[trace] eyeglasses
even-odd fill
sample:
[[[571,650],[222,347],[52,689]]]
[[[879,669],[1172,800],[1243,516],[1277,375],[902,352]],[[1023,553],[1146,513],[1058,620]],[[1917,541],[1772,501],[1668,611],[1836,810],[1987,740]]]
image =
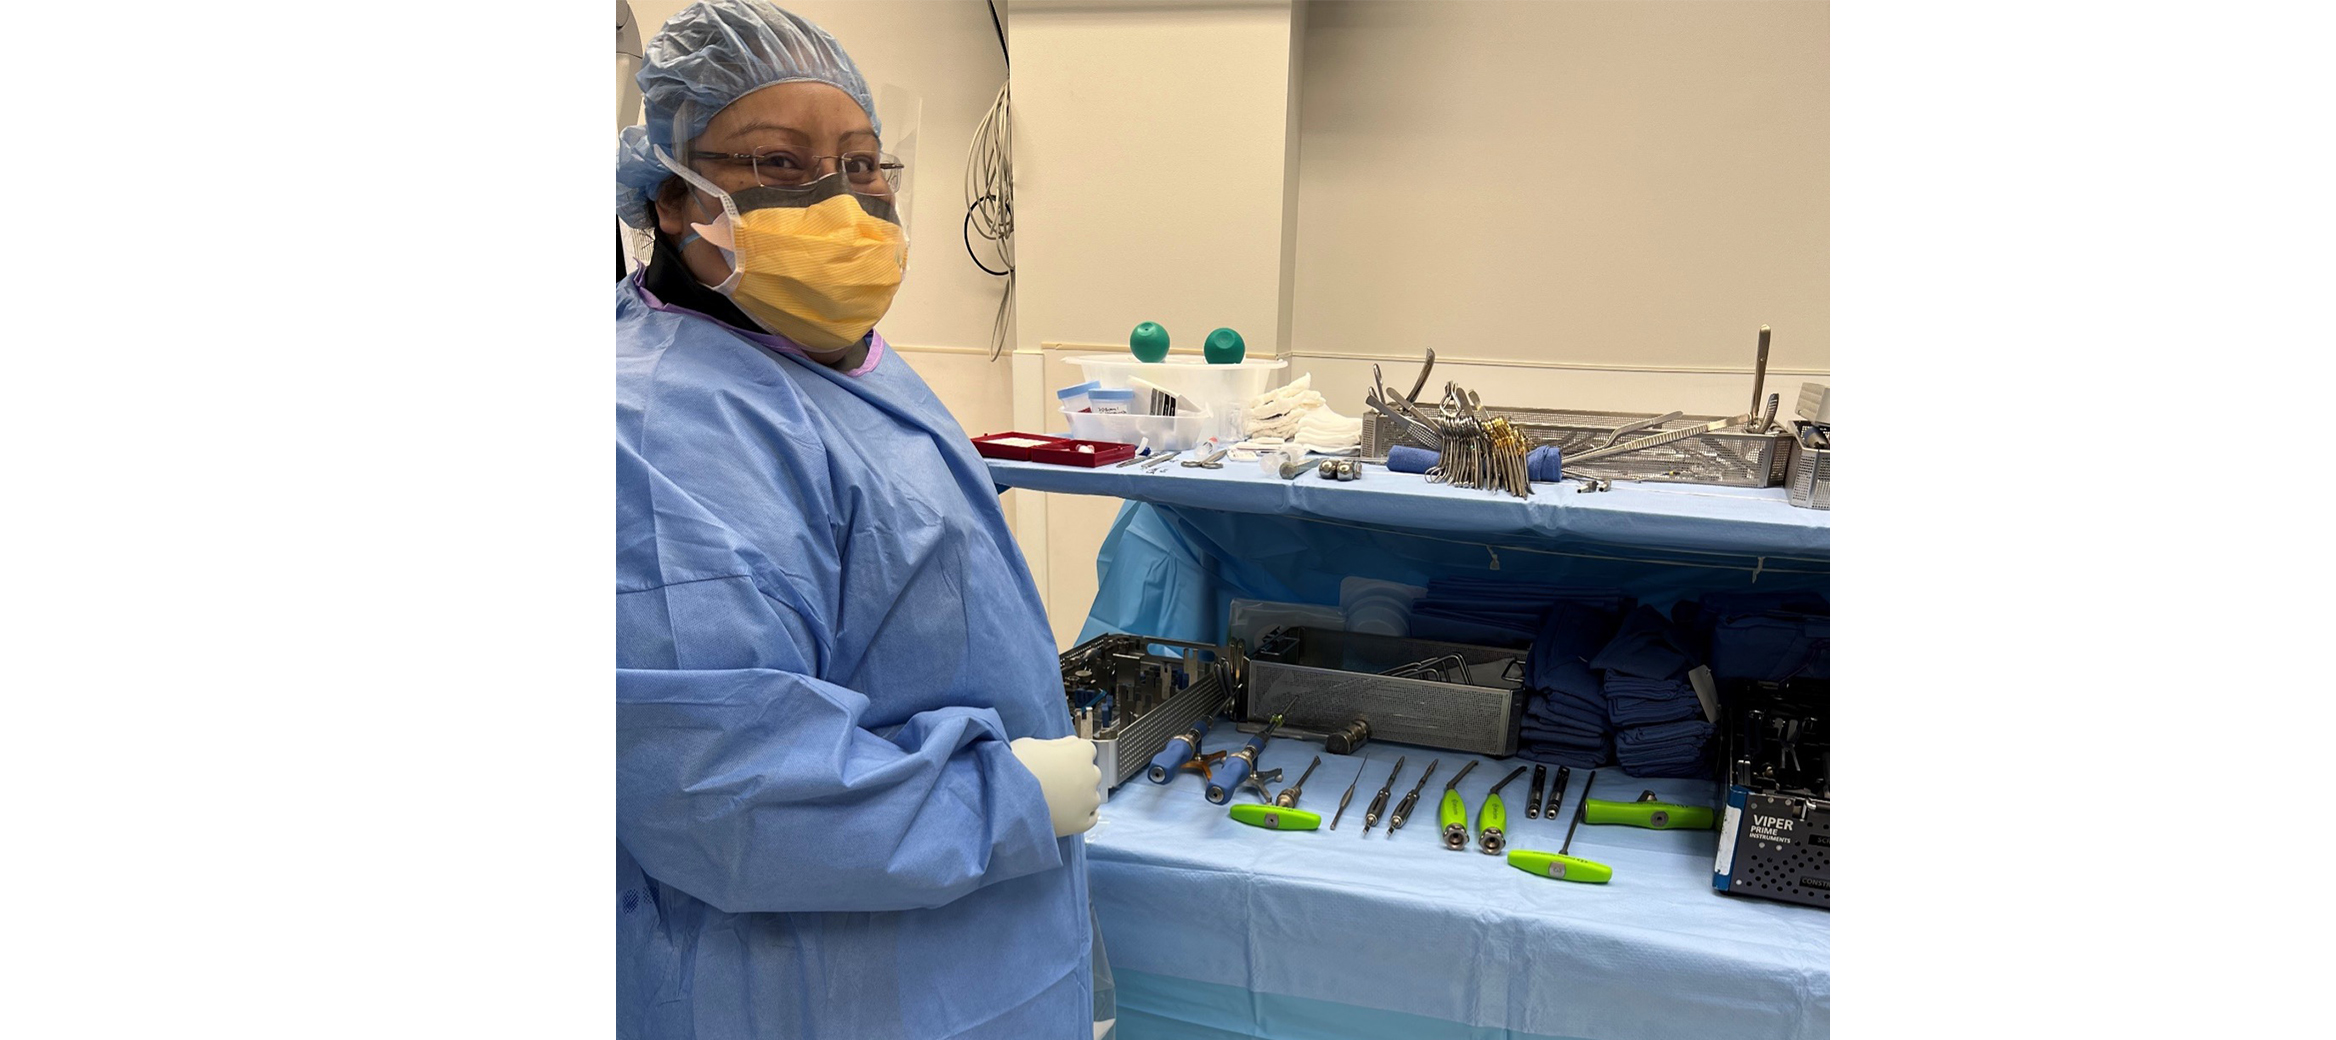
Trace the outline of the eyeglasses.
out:
[[[753,178],[758,185],[766,187],[798,187],[809,184],[824,175],[830,163],[847,178],[856,190],[873,193],[890,193],[898,188],[906,165],[888,153],[865,151],[823,156],[787,149],[776,149],[754,154],[693,152],[692,159],[724,167]]]

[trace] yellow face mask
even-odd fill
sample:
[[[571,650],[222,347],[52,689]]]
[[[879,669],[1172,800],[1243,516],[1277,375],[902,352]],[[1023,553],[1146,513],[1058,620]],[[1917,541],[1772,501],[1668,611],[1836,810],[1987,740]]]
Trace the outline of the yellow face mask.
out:
[[[729,296],[741,309],[769,329],[814,351],[843,350],[865,337],[888,310],[905,273],[907,240],[897,224],[869,213],[858,198],[847,192],[806,207],[777,207],[746,210],[732,226],[735,280]]]
[[[906,271],[908,242],[888,199],[852,192],[839,174],[800,188],[752,188],[733,193],[723,192],[676,162],[667,166],[722,202],[724,213],[710,224],[691,225],[709,242],[722,250],[734,273],[718,289],[761,326],[815,352],[841,351],[863,339],[888,310]]]

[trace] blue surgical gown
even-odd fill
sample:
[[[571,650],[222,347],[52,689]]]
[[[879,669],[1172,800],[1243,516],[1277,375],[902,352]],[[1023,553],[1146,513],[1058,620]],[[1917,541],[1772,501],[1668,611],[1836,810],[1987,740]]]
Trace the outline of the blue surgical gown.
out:
[[[985,467],[933,392],[878,337],[858,372],[837,372],[789,351],[786,343],[663,304],[632,279],[617,286],[617,912],[619,1038],[924,1038],[1084,1040],[1093,1036],[1092,936],[1083,842],[1055,837],[1039,785],[1010,752],[1010,739],[1070,735],[1052,634]]]

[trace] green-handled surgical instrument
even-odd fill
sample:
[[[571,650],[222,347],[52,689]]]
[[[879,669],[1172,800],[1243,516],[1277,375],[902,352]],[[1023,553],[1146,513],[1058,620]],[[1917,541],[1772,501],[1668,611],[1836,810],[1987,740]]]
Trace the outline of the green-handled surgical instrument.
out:
[[[1651,790],[1645,790],[1635,802],[1620,802],[1585,799],[1585,819],[1592,824],[1619,824],[1652,829],[1713,829],[1715,825],[1714,812],[1708,807],[1661,802]]]
[[[1448,783],[1439,808],[1439,820],[1443,841],[1447,849],[1457,851],[1465,849],[1468,840],[1467,814],[1463,798],[1456,789],[1461,780],[1479,763],[1471,759]]]
[[[1526,772],[1526,767],[1520,765],[1494,785],[1480,809],[1477,821],[1478,845],[1484,854],[1498,855],[1504,847],[1506,823],[1505,804],[1500,794],[1503,788]]]
[[[1582,814],[1587,805],[1587,796],[1596,776],[1593,770],[1585,780],[1583,806],[1578,808],[1563,845],[1557,853],[1520,849],[1510,851],[1507,856],[1508,864],[1538,876],[1587,883],[1604,883],[1610,880],[1613,872],[1609,866],[1569,855],[1572,837],[1582,821]]]

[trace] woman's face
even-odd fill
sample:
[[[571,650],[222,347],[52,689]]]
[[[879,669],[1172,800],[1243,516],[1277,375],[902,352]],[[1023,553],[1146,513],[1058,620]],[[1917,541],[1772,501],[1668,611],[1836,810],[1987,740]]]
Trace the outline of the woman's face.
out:
[[[846,92],[825,83],[797,82],[779,84],[749,93],[722,109],[688,148],[691,167],[724,191],[736,192],[762,185],[809,181],[843,168],[846,175],[854,175],[849,155],[879,152],[879,141],[865,112]],[[680,207],[658,201],[659,228],[677,242],[690,232],[689,224],[710,222],[722,213],[720,202],[693,187]],[[682,250],[685,262],[701,283],[718,284],[731,274],[718,249],[702,241],[693,241]],[[855,175],[854,189],[870,195],[889,195],[891,190],[880,175],[864,183]],[[753,162],[723,156],[755,156]]]

